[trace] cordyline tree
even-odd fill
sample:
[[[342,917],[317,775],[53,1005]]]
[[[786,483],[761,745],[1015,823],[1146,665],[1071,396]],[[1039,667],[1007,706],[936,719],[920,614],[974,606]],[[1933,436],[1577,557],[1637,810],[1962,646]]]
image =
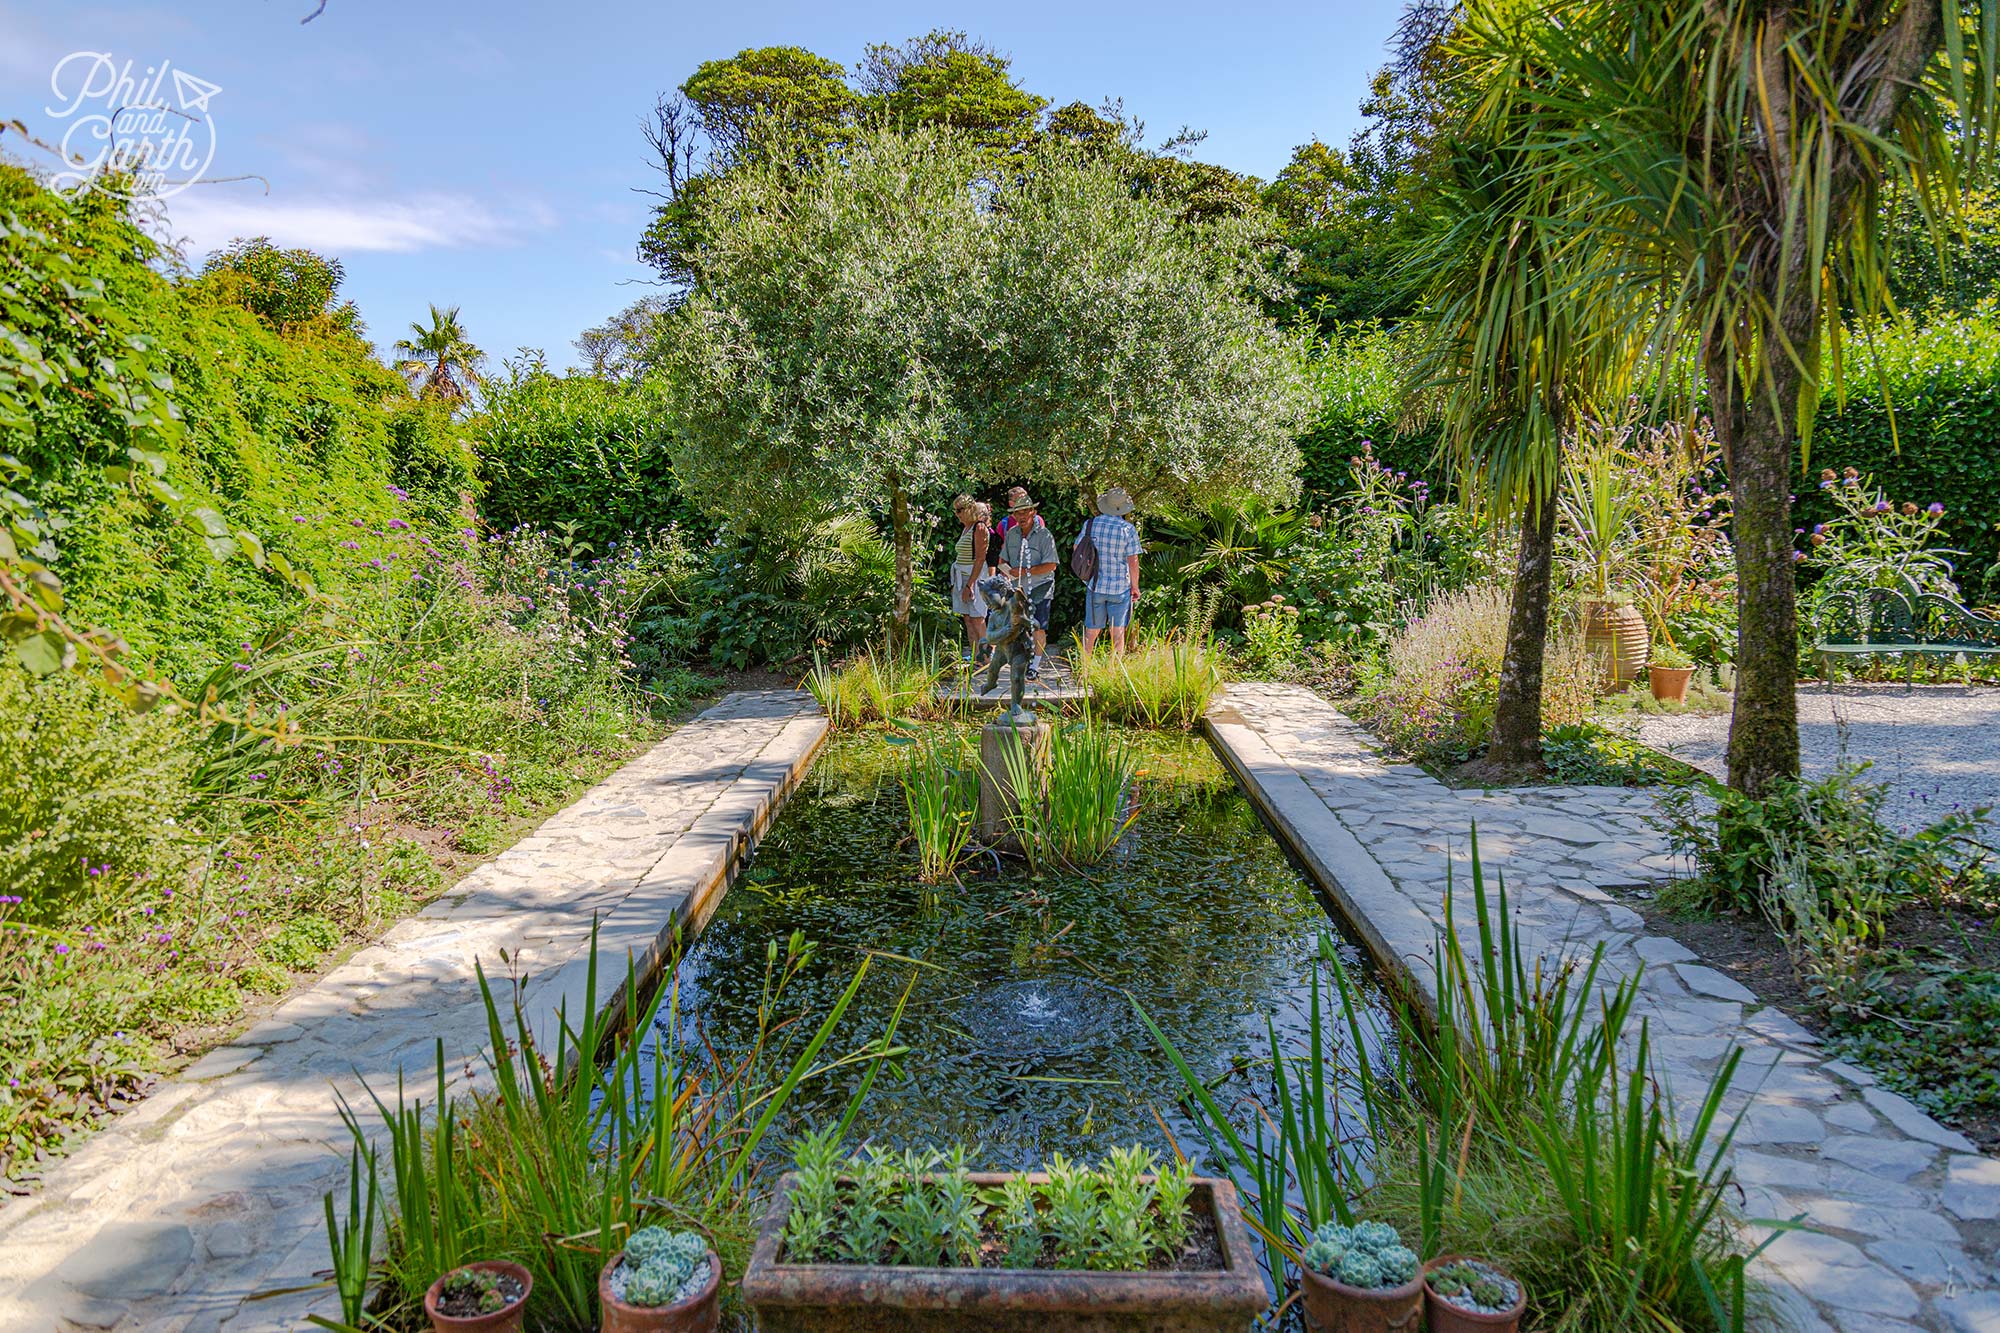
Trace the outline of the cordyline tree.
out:
[[[1230,217],[1190,226],[1171,202],[1135,193],[1118,164],[1074,145],[1047,141],[1025,157],[990,197],[998,235],[979,360],[965,366],[975,435],[985,441],[1000,475],[1026,476],[1091,510],[1100,491],[1125,486],[1143,507],[1154,501],[1184,507],[1231,495],[1254,495],[1274,505],[1296,499],[1300,459],[1294,437],[1307,404],[1295,357],[1254,301],[1271,283],[1257,253],[1252,223]]]
[[[1135,198],[1112,167],[1083,160],[1069,145],[1040,145],[1011,160],[1007,179],[992,177],[990,148],[965,133],[931,126],[909,133],[863,128],[809,174],[752,164],[729,173],[704,200],[694,290],[664,325],[661,365],[676,426],[675,469],[700,504],[734,519],[783,524],[826,509],[886,511],[896,552],[896,624],[906,627],[914,573],[911,494],[1023,475],[1086,500],[1113,483],[1139,496],[1182,499],[1251,490],[1282,500],[1295,485],[1297,455],[1290,437],[1301,399],[1287,351],[1251,305],[1243,279],[1255,266],[1226,247],[1207,247],[1163,205]]]
[[[1473,26],[1489,57],[1546,72],[1520,94],[1569,130],[1536,140],[1520,169],[1549,181],[1560,210],[1548,220],[1603,259],[1656,282],[1662,325],[1696,361],[1731,483],[1739,610],[1736,693],[1729,748],[1730,783],[1752,794],[1799,772],[1796,696],[1797,630],[1790,486],[1795,456],[1808,447],[1824,364],[1837,373],[1844,308],[1863,326],[1886,315],[1892,250],[1879,221],[1889,194],[1907,201],[1937,233],[1959,208],[1959,179],[1991,159],[2000,58],[2000,3],[1983,0],[1477,0],[1492,21]]]
[[[1473,3],[1454,13],[1452,30],[1425,35],[1410,72],[1432,84],[1427,202],[1432,225],[1404,266],[1423,276],[1420,352],[1409,367],[1412,400],[1438,423],[1443,446],[1478,492],[1492,498],[1495,522],[1518,517],[1520,528],[1505,647],[1489,746],[1481,765],[1491,778],[1516,776],[1541,764],[1542,696],[1563,447],[1579,422],[1625,384],[1652,331],[1653,288],[1577,242],[1567,217],[1582,201],[1561,197],[1564,181],[1532,169],[1536,146],[1571,129],[1530,94],[1553,74],[1530,61],[1494,57],[1494,44],[1483,30],[1499,7]]]

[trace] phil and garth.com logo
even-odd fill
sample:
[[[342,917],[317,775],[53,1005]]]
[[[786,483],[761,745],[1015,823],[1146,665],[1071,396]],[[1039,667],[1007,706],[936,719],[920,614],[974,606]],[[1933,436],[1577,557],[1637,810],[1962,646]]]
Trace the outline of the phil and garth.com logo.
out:
[[[63,125],[59,149],[64,164],[51,183],[60,188],[95,189],[133,200],[168,196],[203,178],[216,153],[216,132],[210,102],[222,89],[166,62],[137,68],[130,58],[121,62],[108,52],[74,52],[56,63],[49,82],[55,99],[44,111]]]

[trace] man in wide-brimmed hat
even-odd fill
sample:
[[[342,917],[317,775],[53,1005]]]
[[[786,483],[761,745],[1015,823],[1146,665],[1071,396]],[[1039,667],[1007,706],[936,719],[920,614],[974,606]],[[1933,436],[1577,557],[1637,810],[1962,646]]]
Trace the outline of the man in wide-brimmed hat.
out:
[[[1033,656],[1026,673],[1029,680],[1038,679],[1045,651],[1058,559],[1056,541],[1031,496],[1017,487],[1009,495],[1008,522],[1001,555],[1002,573],[1022,583],[1030,604],[1035,627]]]
[[[1112,487],[1098,496],[1097,514],[1086,521],[1075,545],[1081,549],[1087,538],[1095,552],[1094,571],[1087,581],[1083,651],[1093,651],[1099,634],[1108,629],[1115,652],[1125,652],[1132,611],[1139,589],[1139,559],[1142,549],[1139,532],[1127,518],[1135,506],[1124,487]]]

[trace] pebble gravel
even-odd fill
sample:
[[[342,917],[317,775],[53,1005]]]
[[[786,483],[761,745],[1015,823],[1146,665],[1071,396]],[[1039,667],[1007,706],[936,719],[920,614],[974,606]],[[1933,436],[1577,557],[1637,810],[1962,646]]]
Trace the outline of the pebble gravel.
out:
[[[1803,686],[1798,693],[1802,766],[1809,778],[1825,775],[1843,760],[1869,762],[1868,779],[1888,784],[1882,818],[1892,826],[1912,831],[1955,809],[1989,807],[2000,813],[2000,688],[1988,686],[1918,685],[1906,693],[1902,684],[1842,684],[1829,695],[1823,685]],[[1676,714],[1640,717],[1637,724],[1639,740],[1719,777],[1725,777],[1729,715]],[[1988,837],[2000,835],[1995,823],[1988,821]]]

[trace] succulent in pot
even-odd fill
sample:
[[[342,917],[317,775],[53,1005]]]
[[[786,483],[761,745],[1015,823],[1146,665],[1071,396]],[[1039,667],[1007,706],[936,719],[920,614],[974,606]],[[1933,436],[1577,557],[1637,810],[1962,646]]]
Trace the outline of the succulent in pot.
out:
[[[1426,1312],[1431,1333],[1514,1333],[1527,1304],[1524,1286],[1500,1269],[1483,1261],[1455,1256],[1444,1256],[1426,1265],[1424,1276]]]
[[[646,1226],[630,1233],[623,1251],[612,1257],[600,1273],[599,1288],[603,1333],[712,1333],[718,1326],[718,1300],[721,1272],[719,1257],[699,1233]]]
[[[531,1275],[519,1265],[501,1261],[481,1261],[455,1269],[440,1276],[425,1293],[424,1309],[436,1333],[518,1333],[522,1328],[526,1303],[533,1286]]]
[[[1365,1220],[1350,1227],[1332,1221],[1317,1228],[1299,1252],[1305,1324],[1316,1333],[1415,1333],[1421,1326],[1424,1299],[1418,1256],[1403,1243],[1394,1226]]]

